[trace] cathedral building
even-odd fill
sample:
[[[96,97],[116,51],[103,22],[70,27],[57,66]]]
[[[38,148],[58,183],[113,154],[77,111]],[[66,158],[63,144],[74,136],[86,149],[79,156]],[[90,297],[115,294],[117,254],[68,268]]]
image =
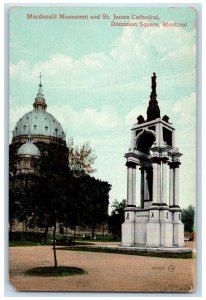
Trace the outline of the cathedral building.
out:
[[[66,135],[59,121],[47,111],[47,104],[43,93],[41,79],[41,74],[40,76],[40,81],[37,94],[33,104],[33,109],[25,114],[18,120],[12,133],[13,134],[11,143],[9,146],[9,185],[11,190],[14,188],[20,188],[29,189],[30,186],[34,184],[34,178],[39,176],[39,167],[41,159],[47,157],[47,160],[56,160],[59,169],[63,174],[66,166],[68,166],[69,160],[68,158],[69,152],[66,142]],[[10,230],[15,231],[34,231],[27,226],[26,222],[19,222],[15,217],[10,223]],[[88,226],[82,229],[77,226],[77,233],[86,234],[91,233],[92,228]],[[99,224],[95,232],[104,232],[104,235],[107,231],[107,226],[104,224]],[[62,224],[57,224],[59,229],[59,233],[71,233],[69,229],[63,228]],[[38,231],[44,231],[44,228],[34,228]]]
[[[58,153],[57,159],[64,164],[68,164],[68,149],[66,143],[66,135],[59,121],[54,116],[47,112],[47,104],[42,90],[41,75],[40,76],[40,81],[37,94],[33,104],[33,109],[25,114],[18,120],[12,133],[13,134],[11,143],[9,146],[9,183],[10,187],[29,187],[33,182],[29,179],[33,175],[38,175],[38,162],[42,155],[47,155],[51,154],[54,157],[53,153]],[[16,230],[25,230],[25,224],[16,223]]]

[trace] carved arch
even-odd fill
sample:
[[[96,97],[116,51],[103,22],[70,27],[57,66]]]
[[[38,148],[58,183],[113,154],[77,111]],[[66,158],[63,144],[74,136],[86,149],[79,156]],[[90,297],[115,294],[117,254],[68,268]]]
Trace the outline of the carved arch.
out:
[[[149,151],[156,139],[156,135],[154,131],[148,129],[144,129],[143,131],[139,133],[135,139],[134,143],[134,147],[135,149],[145,153],[149,154]]]

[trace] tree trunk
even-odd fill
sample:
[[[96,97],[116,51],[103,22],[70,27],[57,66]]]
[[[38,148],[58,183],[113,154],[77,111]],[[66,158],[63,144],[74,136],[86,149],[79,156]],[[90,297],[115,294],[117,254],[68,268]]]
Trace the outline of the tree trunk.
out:
[[[56,243],[55,239],[56,231],[56,221],[55,224],[53,228],[53,247],[54,261],[54,265],[56,269],[57,267],[57,263],[56,248]]]
[[[76,226],[74,226],[74,230],[73,239],[74,244],[75,244],[76,234]]]
[[[10,232],[14,231],[13,230],[13,224],[14,224],[13,220],[10,220]]]
[[[95,225],[92,225],[92,239],[94,240],[95,229]]]
[[[44,244],[48,243],[47,242],[48,226],[48,225],[45,226],[44,239]]]

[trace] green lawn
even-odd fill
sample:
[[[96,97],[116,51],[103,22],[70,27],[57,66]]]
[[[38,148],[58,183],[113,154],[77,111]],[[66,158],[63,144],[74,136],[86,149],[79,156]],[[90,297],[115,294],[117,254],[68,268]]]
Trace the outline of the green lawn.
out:
[[[16,246],[32,246],[45,245],[44,242],[44,233],[30,232],[10,232],[9,235],[9,246],[13,247]],[[100,236],[96,236],[96,238],[94,241],[90,239],[84,239],[76,235],[76,239],[75,244],[78,245],[85,245],[83,244],[91,245],[96,241],[108,242],[112,242],[113,241],[111,236],[104,236],[98,235]],[[47,244],[52,244],[53,236],[52,234],[48,234],[47,237]],[[64,235],[56,234],[56,239],[57,243],[62,240]]]

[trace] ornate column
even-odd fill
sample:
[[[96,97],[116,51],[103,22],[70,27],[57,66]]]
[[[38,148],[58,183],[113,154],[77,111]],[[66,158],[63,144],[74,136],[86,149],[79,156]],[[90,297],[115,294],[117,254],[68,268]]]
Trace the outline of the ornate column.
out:
[[[136,206],[136,166],[135,164],[133,168],[132,166],[132,205],[135,206]]]
[[[164,159],[162,161],[162,190],[161,199],[162,203],[168,205],[167,192],[167,161],[168,160]]]
[[[169,176],[169,205],[170,207],[174,206],[174,170],[171,164],[170,163]]]
[[[156,157],[152,157],[153,177],[152,201],[152,205],[150,208],[150,216],[149,220],[147,224],[146,233],[146,245],[150,247],[159,247],[160,245],[160,215],[160,211],[161,189],[161,161],[159,157],[155,156]]]
[[[179,207],[179,168],[180,162],[176,161],[178,162],[173,162],[169,164],[170,166],[170,176],[169,181],[170,179],[169,188],[169,206],[172,207]]]
[[[177,164],[174,170],[174,205],[175,207],[179,207],[179,164]]]
[[[145,178],[145,171],[143,167],[140,168],[141,174],[141,188],[140,201],[140,205],[142,209],[144,206],[144,201],[145,185],[145,180],[144,182]]]
[[[161,162],[160,160],[157,164],[157,203],[160,203],[161,201]]]
[[[150,199],[149,195],[148,180],[147,176],[148,176],[147,170],[145,170],[144,173],[144,200],[149,200]]]
[[[136,166],[135,164],[131,162],[127,162],[127,196],[127,206],[136,206]]]
[[[172,207],[173,213],[173,242],[174,246],[182,247],[184,244],[184,225],[181,221],[181,210],[179,206],[179,167],[180,163],[178,159],[178,157],[174,156],[173,167],[173,173],[174,171],[173,178],[174,187],[173,194],[173,209]],[[178,152],[177,154],[179,156],[180,156]]]
[[[152,162],[153,170],[153,199],[152,203],[153,205],[158,204],[156,205],[160,204],[161,196],[161,188],[160,190],[161,184],[161,161],[157,158],[153,158],[153,164]]]
[[[135,230],[136,210],[136,164],[132,162],[128,162],[126,163],[127,169],[127,206],[125,209],[125,220],[123,224],[122,225],[122,245],[125,246],[133,246],[135,242]]]

